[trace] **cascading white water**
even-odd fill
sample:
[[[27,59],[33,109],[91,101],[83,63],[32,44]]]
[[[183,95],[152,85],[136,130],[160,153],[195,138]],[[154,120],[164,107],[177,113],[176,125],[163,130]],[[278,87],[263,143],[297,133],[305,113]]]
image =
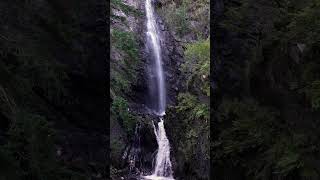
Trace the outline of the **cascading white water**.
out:
[[[152,51],[153,51],[154,59],[154,66],[156,80],[157,92],[157,106],[156,106],[158,115],[162,116],[165,114],[166,98],[165,93],[166,95],[165,88],[164,77],[163,72],[161,54],[160,43],[157,25],[155,18],[154,11],[151,1],[153,0],[146,0],[145,9],[146,7],[147,25],[147,37],[148,43],[150,43]]]
[[[166,94],[165,87],[163,70],[161,62],[162,62],[159,36],[157,24],[155,18],[154,11],[151,0],[146,0],[145,6],[146,10],[147,22],[147,40],[151,47],[155,62],[153,63],[155,67],[156,87],[158,88],[156,92],[156,112],[160,117],[157,128],[154,124],[154,133],[155,133],[158,145],[158,151],[156,156],[156,160],[154,172],[151,176],[145,176],[142,178],[153,180],[174,180],[173,178],[172,167],[170,159],[170,144],[165,132],[163,116],[165,115],[166,101]]]
[[[170,146],[168,138],[167,138],[164,126],[164,122],[162,117],[160,117],[160,121],[158,124],[158,130],[154,125],[154,131],[156,135],[158,145],[159,145],[158,151],[156,159],[156,165],[154,174],[158,176],[168,177],[172,178],[172,167],[170,159]]]
[[[154,128],[154,133],[155,133],[158,145],[158,150],[156,158],[156,164],[154,172],[151,176],[145,176],[146,179],[155,180],[174,180],[172,176],[172,167],[170,159],[170,146],[168,138],[167,138],[164,126],[164,122],[162,117],[160,117],[160,120],[158,124],[158,128],[156,128],[153,124]]]

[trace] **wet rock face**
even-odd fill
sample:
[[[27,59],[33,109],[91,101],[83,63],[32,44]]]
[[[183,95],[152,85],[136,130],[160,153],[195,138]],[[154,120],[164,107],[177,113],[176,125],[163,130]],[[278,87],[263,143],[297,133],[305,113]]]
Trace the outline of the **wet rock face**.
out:
[[[171,31],[167,28],[165,23],[162,21],[160,17],[157,18],[157,19],[161,40],[162,58],[164,71],[166,78],[167,103],[168,105],[172,105],[175,104],[177,95],[177,90],[182,89],[181,84],[181,77],[179,69],[180,64],[183,62],[183,49],[181,44],[177,41],[175,39]]]
[[[166,26],[162,19],[158,15],[157,20],[161,41],[161,46],[163,67],[166,79],[165,84],[166,82],[167,100],[167,104],[174,104],[176,100],[177,90],[182,89],[180,82],[180,75],[179,66],[183,60],[183,50],[182,46],[180,42],[176,41],[173,35]],[[138,70],[138,82],[133,88],[133,98],[135,102],[139,102],[143,104],[147,104],[150,99],[146,96],[149,92],[148,91],[148,65],[148,61],[149,57],[148,52],[146,48],[146,16],[141,16],[136,20],[136,24],[133,30],[136,32],[139,43],[140,50],[139,50],[141,58],[141,64]],[[145,13],[144,1],[139,1],[139,5],[135,4],[144,15]],[[156,4],[160,3],[160,1],[155,1]]]
[[[145,15],[136,17],[116,11],[117,14],[125,17],[128,22],[128,26],[125,26],[116,20],[112,22],[112,27],[121,29],[121,30],[134,32],[138,41],[139,53],[140,56],[139,61],[139,65],[137,70],[138,82],[131,88],[132,92],[125,97],[128,99],[130,112],[140,118],[139,129],[133,137],[129,137],[125,143],[125,146],[123,150],[123,157],[118,161],[121,161],[122,168],[126,169],[122,174],[125,179],[136,178],[134,177],[128,177],[128,170],[124,167],[128,167],[128,162],[131,157],[136,157],[135,163],[135,167],[139,168],[139,172],[149,173],[153,170],[157,147],[157,143],[153,128],[152,123],[157,122],[157,117],[153,115],[148,106],[149,97],[148,96],[148,58],[149,58],[146,47],[146,19]],[[183,49],[180,42],[176,41],[172,34],[168,29],[159,16],[157,19],[161,41],[161,46],[163,66],[166,79],[167,103],[172,105],[175,104],[177,94],[182,88],[180,84],[180,77],[179,66],[183,60]],[[124,0],[125,4],[134,7],[143,14],[145,14],[145,8],[144,6],[145,0]],[[111,57],[121,57],[121,54],[111,53]],[[159,5],[159,0],[154,2]]]
[[[154,166],[154,159],[157,148],[156,138],[154,133],[153,130],[152,124],[151,124],[154,120],[153,116],[146,115],[142,117],[142,121],[136,125],[136,130],[135,134],[127,145],[123,154],[122,159],[122,163],[124,167],[129,167],[130,161],[130,160],[134,160],[134,171],[138,171],[136,173],[142,173],[147,174],[151,173]]]
[[[153,160],[155,156],[155,153],[157,149],[156,137],[155,136],[152,128],[150,124],[147,125],[145,124],[140,131],[141,143],[141,158],[140,160],[142,169],[148,171],[149,169],[149,171],[153,169]]]

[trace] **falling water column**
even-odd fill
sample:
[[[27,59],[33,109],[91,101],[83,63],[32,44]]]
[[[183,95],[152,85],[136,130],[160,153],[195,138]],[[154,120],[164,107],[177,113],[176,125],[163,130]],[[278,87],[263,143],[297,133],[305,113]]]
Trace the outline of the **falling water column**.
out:
[[[156,80],[157,92],[157,102],[153,102],[157,104],[156,109],[156,113],[161,116],[165,115],[166,96],[164,78],[162,64],[160,44],[160,40],[159,40],[157,24],[155,18],[154,11],[153,7],[151,3],[152,0],[146,0],[146,6],[145,4],[146,9],[147,21],[147,36],[148,44],[150,44],[154,58],[154,66]]]
[[[146,7],[147,25],[147,39],[148,43],[147,44],[151,46],[152,52],[154,56],[153,63],[155,67],[153,68],[155,71],[157,94],[156,93],[157,99],[155,109],[156,113],[159,117],[159,121],[156,128],[154,124],[154,133],[155,133],[158,145],[158,151],[156,157],[156,162],[154,171],[152,175],[143,178],[150,179],[160,179],[162,180],[173,179],[172,171],[172,167],[170,159],[170,144],[165,132],[163,116],[165,115],[166,101],[166,95],[164,79],[162,64],[160,44],[158,29],[157,24],[155,19],[154,10],[151,1],[153,0],[146,0],[145,9]]]

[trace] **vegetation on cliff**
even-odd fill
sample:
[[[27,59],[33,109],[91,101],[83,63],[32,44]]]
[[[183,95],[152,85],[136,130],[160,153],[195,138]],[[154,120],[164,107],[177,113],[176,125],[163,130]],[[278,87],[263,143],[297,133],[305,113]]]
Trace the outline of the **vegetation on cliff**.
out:
[[[173,157],[175,161],[175,174],[180,178],[203,179],[209,179],[210,145],[210,108],[209,104],[210,94],[210,66],[209,13],[209,1],[167,1],[163,0],[158,10],[159,14],[163,17],[165,22],[173,33],[177,34],[176,41],[181,41],[184,48],[183,62],[179,68],[181,72],[181,77],[185,78],[181,84],[183,88],[179,91],[176,105],[168,107],[166,119],[166,127],[170,138],[173,150]],[[197,164],[194,163],[196,160]]]
[[[142,13],[136,8],[119,0],[113,0],[111,3],[111,25],[110,29],[111,39],[110,80],[110,92],[111,104],[110,111],[111,109],[110,120],[110,143],[111,171],[110,169],[112,179],[119,179],[122,170],[126,168],[127,164],[122,157],[126,147],[129,147],[134,135],[134,130],[139,118],[136,115],[129,111],[129,105],[132,101],[133,86],[136,86],[138,78],[138,70],[141,65],[141,59],[139,51],[140,50],[139,43],[139,37],[129,24],[130,18],[138,18]],[[135,20],[130,23],[137,23]]]
[[[172,31],[176,33],[181,37],[188,35],[195,39],[204,39],[209,36],[210,28],[210,0],[197,0],[193,1],[189,0],[159,0],[160,6],[158,9],[158,13],[162,16],[164,20]]]
[[[215,59],[214,80],[217,85],[214,112],[214,120],[212,124],[214,131],[212,155],[214,178],[219,179],[250,179],[254,180],[267,179],[319,179],[319,130],[319,77],[319,38],[320,34],[319,19],[320,1],[316,0],[302,2],[293,0],[267,1],[242,0],[235,3],[222,1],[226,8],[215,32],[217,52]]]
[[[186,89],[185,91],[179,93],[178,97],[178,101],[176,105],[169,108],[166,119],[168,124],[168,132],[171,136],[174,155],[177,165],[176,173],[182,177],[192,177],[196,179],[209,179],[210,141],[210,111],[209,104],[210,92],[209,81],[210,47],[209,40],[187,45],[185,52],[185,62],[181,66],[181,70],[186,78],[184,85]],[[197,166],[192,162],[198,161]]]
[[[209,179],[209,130],[210,126],[209,107],[210,87],[209,83],[210,61],[209,22],[209,1],[205,1],[155,1],[156,11],[160,16],[159,23],[159,31],[165,31],[164,34],[168,33],[170,36],[165,35],[162,37],[168,47],[164,47],[163,53],[172,53],[162,61],[167,65],[163,68],[169,71],[165,73],[170,75],[166,79],[174,78],[174,83],[183,78],[181,82],[181,89],[175,90],[171,90],[179,86],[172,84],[167,84],[167,88],[168,96],[178,96],[167,98],[176,100],[176,102],[169,102],[173,105],[168,107],[165,119],[166,128],[172,148],[172,157],[175,165],[174,169],[176,177],[182,178],[187,177],[197,179]],[[132,140],[136,135],[132,133],[137,123],[141,123],[141,117],[130,110],[130,105],[135,103],[140,104],[145,102],[138,102],[134,97],[133,93],[139,93],[140,86],[139,81],[140,76],[147,76],[144,70],[140,70],[146,67],[145,57],[141,55],[145,47],[141,47],[144,43],[139,42],[145,40],[143,35],[137,32],[144,31],[143,26],[141,31],[136,29],[136,26],[142,26],[145,17],[140,15],[144,8],[141,8],[145,1],[129,2],[124,2],[115,0],[110,2],[112,7],[111,22],[111,85],[110,89],[112,102],[111,113],[111,167],[112,178],[117,179],[128,164],[121,159],[130,151],[124,151],[132,146],[130,146]],[[170,69],[178,69],[179,78],[173,73],[171,74]],[[199,166],[195,166],[194,161],[199,161]],[[154,158],[154,150],[149,158]],[[145,121],[152,122],[152,118]],[[174,66],[172,65],[183,63],[180,65]],[[155,137],[153,142],[157,143]],[[142,78],[145,82],[147,78]],[[152,131],[152,126],[148,126]],[[175,52],[181,49],[181,52]],[[167,39],[172,37],[175,39]],[[179,55],[179,58],[174,58]]]

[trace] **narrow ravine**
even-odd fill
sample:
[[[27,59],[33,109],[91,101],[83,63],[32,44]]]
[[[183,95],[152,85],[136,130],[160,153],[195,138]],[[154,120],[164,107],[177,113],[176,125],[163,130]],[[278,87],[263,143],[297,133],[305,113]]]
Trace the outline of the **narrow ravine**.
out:
[[[110,129],[111,164],[110,173],[113,180],[178,179],[209,179],[210,145],[209,141],[210,117],[210,77],[209,4],[209,0],[182,1],[176,0],[169,1],[165,0],[115,0],[110,1],[112,9],[111,24],[111,48],[110,68],[111,79],[110,98],[111,102]]]
[[[152,175],[142,177],[145,179],[149,179],[153,180],[157,179],[160,180],[173,179],[172,165],[170,159],[170,146],[168,138],[167,138],[164,126],[164,119],[166,104],[166,96],[165,79],[162,64],[161,52],[160,39],[158,31],[158,26],[156,22],[156,18],[153,5],[152,4],[152,0],[146,0],[145,5],[147,20],[147,45],[150,50],[151,56],[152,65],[151,69],[150,78],[154,81],[148,86],[156,86],[149,88],[153,90],[149,95],[156,97],[153,98],[152,107],[155,113],[159,118],[157,125],[153,124],[154,132],[156,136],[158,147],[155,164],[154,170]]]

